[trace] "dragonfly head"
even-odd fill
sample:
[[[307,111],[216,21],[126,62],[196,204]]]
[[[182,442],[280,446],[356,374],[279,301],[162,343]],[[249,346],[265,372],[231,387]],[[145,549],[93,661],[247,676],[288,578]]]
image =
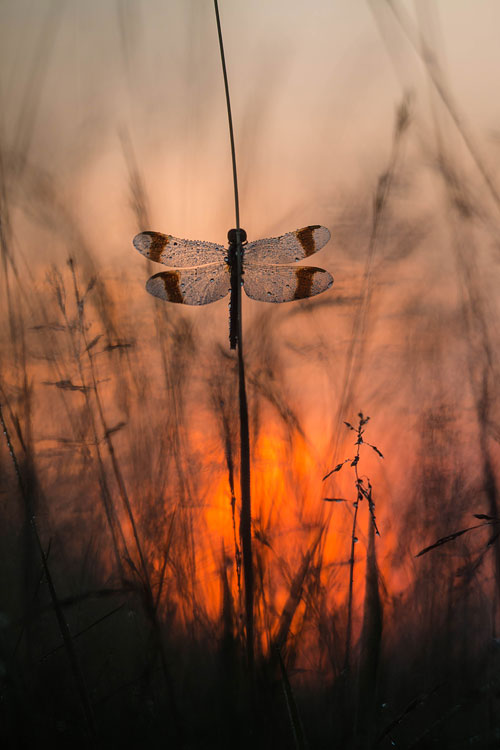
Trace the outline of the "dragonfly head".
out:
[[[230,229],[228,233],[228,240],[231,245],[237,245],[237,239],[238,229]],[[247,235],[244,229],[240,229],[239,232],[240,236],[240,240],[242,244],[247,241]]]

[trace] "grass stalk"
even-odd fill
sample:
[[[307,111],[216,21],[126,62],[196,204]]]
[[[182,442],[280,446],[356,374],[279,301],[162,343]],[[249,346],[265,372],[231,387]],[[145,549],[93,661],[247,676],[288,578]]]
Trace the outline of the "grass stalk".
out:
[[[115,561],[120,577],[124,579],[124,572],[120,548],[120,545],[128,557],[127,545],[123,530],[114,508],[100,445],[97,426],[90,396],[90,389],[86,385],[86,379],[73,326],[66,308],[64,291],[61,278],[55,273],[52,281],[58,305],[63,317],[69,337],[73,356],[77,367],[84,398],[86,414],[91,431],[93,445],[97,462],[100,495],[112,540],[112,545]]]
[[[248,409],[245,380],[244,364],[241,340],[241,314],[239,320],[238,363],[239,395],[240,430],[240,476],[241,498],[240,533],[243,563],[245,598],[247,657],[249,672],[253,674],[254,656],[254,582],[252,544],[252,523],[250,477],[250,449]],[[241,301],[241,285],[238,292]]]
[[[376,530],[371,517],[368,517],[368,544],[365,579],[365,590],[363,620],[361,639],[360,662],[359,666],[355,730],[359,748],[369,748],[373,733],[375,714],[375,703],[383,624],[383,612],[379,586],[379,575],[376,554]]]
[[[292,731],[296,750],[307,750],[308,746],[306,740],[302,724],[295,699],[279,646],[275,647],[281,673],[281,682],[287,708],[290,724]]]
[[[248,669],[251,681],[253,682],[254,659],[254,580],[252,546],[252,531],[251,490],[250,473],[251,469],[248,409],[243,351],[242,320],[242,246],[240,230],[239,200],[234,135],[228,82],[218,4],[217,0],[213,0],[217,27],[226,100],[230,141],[233,177],[236,226],[236,259],[237,265],[236,284],[232,286],[232,299],[237,311],[237,340],[240,446],[240,480],[241,500],[240,533],[242,550],[245,596],[246,645]],[[231,315],[235,314],[232,308]]]

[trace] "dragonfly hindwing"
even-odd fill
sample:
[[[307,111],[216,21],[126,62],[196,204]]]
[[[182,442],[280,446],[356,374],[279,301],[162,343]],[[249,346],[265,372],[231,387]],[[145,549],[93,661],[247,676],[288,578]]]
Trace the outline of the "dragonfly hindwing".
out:
[[[326,291],[333,283],[333,278],[328,272],[321,268],[305,266],[281,265],[256,265],[250,264],[245,267],[244,280],[244,288],[247,295],[253,299],[264,302],[281,303],[311,297]]]
[[[146,285],[147,291],[154,296],[167,301],[190,305],[202,305],[211,303],[223,298],[229,293],[231,286],[230,274],[227,264],[219,262],[203,266],[167,271],[156,274],[149,279]]]

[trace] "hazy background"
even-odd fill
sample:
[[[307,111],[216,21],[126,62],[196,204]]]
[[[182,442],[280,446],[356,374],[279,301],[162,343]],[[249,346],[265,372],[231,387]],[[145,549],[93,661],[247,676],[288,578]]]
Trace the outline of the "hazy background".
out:
[[[473,685],[478,699],[451,730],[487,744],[498,737],[495,682],[484,688],[486,665],[493,675],[500,586],[500,544],[491,527],[464,535],[419,559],[416,553],[439,538],[499,513],[498,467],[500,434],[498,341],[500,260],[500,102],[498,95],[500,6],[495,1],[390,2],[220,0],[235,129],[242,223],[250,241],[314,224],[327,225],[333,238],[313,262],[334,274],[335,286],[316,300],[277,306],[243,300],[245,353],[251,424],[256,630],[264,654],[279,635],[294,684],[309,680],[328,708],[310,693],[308,730],[345,748],[357,715],[363,723],[377,694],[376,736],[416,695],[441,693],[426,704],[424,725],[436,736]],[[239,728],[242,705],[231,681],[241,667],[242,603],[238,587],[234,530],[238,523],[238,418],[235,359],[228,350],[228,300],[191,310],[155,301],[143,289],[148,277],[159,270],[136,252],[131,239],[142,229],[223,243],[234,220],[229,138],[213,4],[208,0],[33,2],[0,2],[0,403],[20,471],[17,476],[5,440],[0,450],[3,542],[0,546],[6,693],[13,735],[23,724],[53,736],[43,710],[47,684],[55,697],[48,713],[58,727],[68,670],[55,624],[33,534],[33,515],[79,649],[100,724],[115,738],[141,729],[129,706],[163,732],[165,691],[149,668],[166,647],[182,714],[196,717],[201,735],[225,706]],[[385,456],[363,446],[359,473],[372,483],[380,539],[370,541],[371,520],[364,499],[353,530],[354,472],[348,465],[324,482],[323,475],[357,450],[344,420],[356,425],[360,410],[372,417],[365,435]],[[348,614],[353,616],[352,647],[359,662],[346,673]],[[351,544],[354,550],[354,599],[349,594]],[[408,742],[420,733],[419,716],[406,731]],[[33,685],[31,705],[17,676]],[[231,480],[236,487],[235,526],[231,512]],[[81,736],[78,717],[67,737]],[[364,668],[372,672],[362,697]],[[151,651],[151,632],[161,636]],[[117,722],[103,705],[115,706]]]
[[[131,227],[120,132],[128,131],[149,197],[154,228],[181,236],[222,241],[233,222],[232,188],[225,105],[213,6],[208,0],[169,2],[2,2],[1,92],[3,142],[8,149],[21,149],[34,166],[49,169],[92,240],[102,243],[101,258],[143,267],[130,246]],[[220,4],[233,106],[240,177],[242,221],[251,238],[267,236],[312,222],[333,226],[348,196],[372,189],[378,173],[385,168],[390,149],[394,109],[405,91],[413,94],[416,123],[413,141],[427,138],[432,124],[429,109],[430,86],[422,66],[385,2],[234,2]],[[460,113],[488,159],[497,159],[500,105],[495,94],[498,66],[497,33],[500,11],[496,2],[470,3],[451,1],[406,3],[400,6],[414,17],[416,10],[426,34],[434,41]],[[332,271],[337,258],[334,230],[330,250]],[[35,255],[48,262],[53,254],[39,250]]]

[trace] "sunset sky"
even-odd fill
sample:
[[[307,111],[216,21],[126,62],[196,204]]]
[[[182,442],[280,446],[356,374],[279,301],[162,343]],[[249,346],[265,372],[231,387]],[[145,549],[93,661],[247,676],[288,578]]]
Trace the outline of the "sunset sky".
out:
[[[86,228],[90,240],[101,243],[103,257],[124,261],[139,271],[143,265],[128,242],[135,229],[130,223],[120,131],[128,131],[147,191],[154,228],[184,237],[222,241],[234,220],[225,104],[213,8],[210,0],[24,2],[6,0],[1,9],[0,89],[2,100],[2,141],[7,150],[26,145],[32,165],[49,169]],[[307,2],[231,0],[220,4],[234,114],[241,193],[242,222],[251,238],[274,235],[311,223],[325,224],[332,228],[347,193],[373,189],[378,173],[385,168],[390,148],[394,110],[405,92],[412,92],[416,139],[430,136],[429,85],[421,64],[385,2]],[[461,116],[489,160],[499,157],[500,104],[497,96],[499,5],[491,1],[445,0],[441,2],[403,3],[416,31],[415,14],[417,10],[421,27],[434,42]],[[51,249],[34,252],[43,262],[52,260]],[[335,263],[335,234],[327,256]]]

